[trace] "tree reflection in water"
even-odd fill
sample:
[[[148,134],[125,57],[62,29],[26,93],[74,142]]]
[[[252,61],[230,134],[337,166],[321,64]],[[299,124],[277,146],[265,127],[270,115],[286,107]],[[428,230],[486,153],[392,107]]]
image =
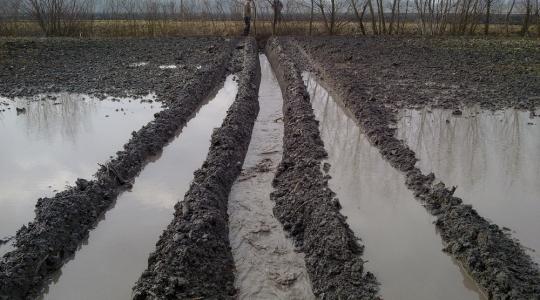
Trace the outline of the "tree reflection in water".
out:
[[[458,187],[456,194],[479,211],[480,214],[499,225],[508,227],[515,231],[515,235],[527,247],[537,250],[530,253],[536,261],[540,262],[540,241],[536,232],[540,226],[540,162],[540,127],[538,119],[531,120],[529,112],[510,109],[494,112],[482,110],[476,107],[463,109],[463,116],[453,116],[450,110],[405,110],[401,112],[398,127],[398,138],[403,139],[416,154],[419,159],[418,165],[425,173],[434,172],[437,178],[449,185],[454,185]]]

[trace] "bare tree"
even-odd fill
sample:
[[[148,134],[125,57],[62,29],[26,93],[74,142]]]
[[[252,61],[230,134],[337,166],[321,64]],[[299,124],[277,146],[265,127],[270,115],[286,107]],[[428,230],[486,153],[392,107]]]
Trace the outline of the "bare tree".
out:
[[[339,22],[338,17],[339,12],[343,10],[345,5],[345,1],[337,0],[315,0],[315,6],[317,6],[321,14],[326,30],[328,34],[332,35],[336,34],[337,30],[343,25],[343,22]]]
[[[489,30],[491,13],[492,4],[492,0],[486,0],[486,17],[484,30],[484,34],[487,35],[489,34]]]
[[[16,32],[18,29],[18,21],[21,12],[20,1],[16,0],[0,0],[0,35],[9,35]]]
[[[84,25],[93,20],[94,5],[93,0],[25,0],[25,6],[29,14],[35,18],[43,31],[47,35],[70,35],[81,34],[84,29]]]
[[[372,3],[372,0],[367,0],[367,2],[369,9],[371,18],[372,28],[373,34],[378,34],[379,32],[377,28],[377,23],[375,19],[375,15]]]
[[[399,14],[399,0],[393,0],[391,15],[391,17],[388,32],[390,34],[392,34],[393,29],[395,20],[396,20],[397,14]]]
[[[536,32],[539,38],[540,36],[540,0],[536,0],[536,11],[535,16],[536,14]]]
[[[309,30],[309,34],[311,37],[312,33],[313,26],[314,12],[314,0],[311,0],[310,13]]]
[[[365,28],[363,24],[363,20],[367,6],[367,0],[363,6],[361,14],[360,11],[359,13],[357,2],[356,0],[351,0],[351,7],[352,7],[360,29],[363,35],[366,35],[366,32]]]
[[[509,33],[509,29],[510,17],[511,15],[516,2],[516,0],[512,0],[510,7],[506,15],[505,22],[505,29],[507,36]]]
[[[532,5],[531,0],[525,0],[525,13],[522,27],[521,32],[523,36],[527,35],[529,34],[530,20],[532,8]]]

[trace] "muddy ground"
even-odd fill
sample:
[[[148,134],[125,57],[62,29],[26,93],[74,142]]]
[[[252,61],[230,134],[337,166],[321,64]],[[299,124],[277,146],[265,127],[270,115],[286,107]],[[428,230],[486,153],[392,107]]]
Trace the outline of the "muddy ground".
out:
[[[446,246],[445,250],[458,260],[491,299],[538,299],[540,292],[540,273],[518,243],[496,225],[489,222],[453,195],[454,190],[434,182],[434,174],[423,174],[416,166],[415,153],[395,137],[396,113],[400,108],[433,107],[452,108],[459,116],[461,106],[475,104],[492,109],[511,107],[532,110],[540,106],[540,48],[537,41],[513,41],[434,40],[348,37],[303,39],[285,38],[269,40],[266,51],[282,90],[284,123],[283,156],[273,182],[274,214],[303,254],[315,296],[322,299],[378,299],[378,280],[364,268],[362,242],[353,234],[340,210],[340,203],[328,186],[328,167],[321,162],[327,156],[301,73],[310,69],[352,113],[369,140],[394,167],[406,175],[406,185],[437,219],[436,226]],[[121,192],[127,190],[150,157],[155,157],[168,142],[175,137],[204,100],[229,72],[239,75],[239,93],[220,129],[214,132],[207,160],[197,172],[184,201],[176,205],[174,219],[165,230],[148,262],[148,267],[134,287],[134,298],[141,299],[208,298],[227,299],[236,297],[234,265],[228,238],[227,201],[231,186],[240,173],[258,110],[257,98],[260,73],[255,41],[251,39],[241,41],[216,38],[180,39],[78,40],[60,39],[36,40],[18,39],[0,40],[0,95],[12,97],[64,91],[102,96],[145,95],[153,91],[168,107],[155,115],[155,119],[139,130],[116,156],[97,171],[94,179],[79,179],[75,185],[53,197],[38,199],[35,220],[19,230],[15,239],[16,249],[0,259],[0,299],[32,299],[49,279],[73,254],[92,228]]]
[[[406,184],[437,219],[436,225],[446,246],[445,250],[460,262],[484,291],[490,299],[537,299],[540,294],[540,274],[537,266],[525,252],[521,245],[500,228],[480,216],[471,206],[462,204],[462,200],[453,196],[454,188],[446,188],[443,182],[434,184],[434,174],[423,174],[416,166],[415,153],[395,137],[396,110],[405,107],[435,107],[452,108],[458,116],[463,105],[479,105],[485,108],[496,109],[511,107],[534,111],[540,104],[540,73],[538,67],[540,52],[537,41],[508,43],[500,41],[473,41],[453,40],[443,41],[403,40],[383,38],[343,38],[317,39],[281,39],[281,43],[287,47],[303,68],[314,71],[351,112],[367,135],[370,141],[393,166],[406,174]]]
[[[131,182],[143,168],[149,158],[156,156],[167,143],[178,134],[187,121],[213,89],[223,81],[228,70],[238,68],[238,61],[232,61],[233,52],[242,52],[236,41],[225,42],[221,39],[191,39],[185,40],[163,40],[170,48],[156,48],[153,41],[137,40],[132,43],[137,43],[138,56],[148,58],[155,51],[157,57],[167,57],[165,50],[189,54],[186,58],[191,64],[187,69],[171,69],[175,75],[141,71],[137,74],[139,83],[128,84],[133,72],[128,72],[129,66],[124,66],[124,70],[116,73],[121,83],[115,85],[115,81],[100,81],[99,77],[108,74],[106,70],[125,53],[124,44],[110,41],[82,42],[86,47],[78,47],[75,41],[50,41],[39,41],[30,44],[26,41],[4,41],[2,61],[2,91],[12,96],[55,91],[57,85],[64,83],[62,90],[99,94],[121,94],[127,90],[145,94],[154,90],[169,107],[155,115],[155,119],[133,134],[131,139],[111,162],[101,162],[105,165],[99,169],[92,180],[78,179],[76,185],[50,198],[39,199],[36,208],[36,219],[18,231],[15,240],[16,249],[6,254],[0,262],[0,299],[15,299],[32,298],[49,278],[76,250],[100,217],[112,204],[118,194],[131,186]],[[90,69],[97,69],[91,81],[77,65],[76,59],[63,61],[63,56],[56,55],[58,44],[65,43],[66,49],[71,49],[70,56],[75,57],[94,55],[79,61]],[[65,71],[72,75],[65,80],[54,79],[55,72]],[[56,84],[53,90],[46,85],[47,80],[53,80]],[[6,76],[6,69],[17,70],[16,75]],[[8,82],[17,76],[19,81],[4,85],[4,76]],[[109,49],[108,54],[113,57],[103,57],[100,50]],[[102,82],[103,87],[83,82],[92,81]],[[5,52],[13,47],[26,50]],[[27,56],[18,54],[27,51],[35,54]],[[25,82],[23,89],[13,88],[20,86],[19,82]],[[51,70],[40,77],[33,75]],[[162,82],[155,86],[151,81]],[[106,63],[102,64],[100,58],[104,58]],[[139,61],[137,56],[132,62]],[[96,49],[87,51],[87,47]],[[143,84],[146,79],[150,84]],[[53,65],[46,67],[52,61]]]
[[[301,41],[307,51],[319,59],[325,58],[324,62],[332,67],[332,71],[339,75],[339,80],[346,82],[356,82],[349,88],[362,89],[363,96],[376,99],[390,108],[410,108],[426,106],[457,109],[463,105],[478,104],[484,108],[497,109],[508,107],[523,109],[532,109],[540,105],[540,42],[536,40],[483,40],[450,38],[446,39],[388,38],[317,38]]]
[[[255,40],[249,39],[242,46],[245,50],[239,58],[241,69],[239,73],[239,88],[237,98],[229,110],[222,126],[213,133],[210,149],[206,160],[201,169],[195,172],[195,177],[184,199],[176,205],[174,219],[161,236],[155,251],[150,255],[148,267],[134,287],[134,299],[193,299],[197,298],[220,299],[234,298],[236,291],[234,285],[234,263],[229,243],[227,206],[229,193],[234,182],[240,173],[249,144],[254,123],[259,110],[258,91],[260,80],[260,68]]]
[[[216,64],[221,64],[227,59],[222,59],[224,52],[230,51],[231,46],[236,43],[234,39],[214,38],[134,39],[49,39],[0,39],[0,95],[7,97],[28,96],[43,93],[53,93],[64,92],[90,94],[102,97],[106,94],[112,96],[144,95],[155,91],[159,102],[171,103],[179,97],[179,91],[183,90],[186,84],[214,69]]]
[[[374,299],[378,292],[378,284],[373,274],[365,271],[362,256],[363,248],[348,226],[343,215],[339,213],[340,205],[333,192],[328,187],[328,180],[323,173],[321,160],[327,156],[304,83],[299,68],[291,57],[292,52],[287,51],[278,40],[270,40],[266,49],[270,63],[274,69],[282,90],[284,102],[283,110],[284,116],[284,153],[273,183],[275,191],[270,195],[275,202],[274,213],[285,229],[292,237],[297,247],[305,254],[306,266],[311,279],[315,296],[322,299]]]

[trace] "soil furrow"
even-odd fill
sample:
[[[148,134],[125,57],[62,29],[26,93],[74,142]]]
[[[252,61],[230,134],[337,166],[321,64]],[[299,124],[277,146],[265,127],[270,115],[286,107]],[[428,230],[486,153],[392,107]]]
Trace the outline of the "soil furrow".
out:
[[[104,219],[89,233],[89,237],[77,252],[72,260],[66,263],[47,289],[42,300],[78,299],[91,296],[93,300],[126,299],[131,298],[133,285],[146,268],[148,255],[155,249],[155,245],[160,235],[173,218],[174,206],[180,197],[186,193],[193,178],[193,172],[199,168],[206,158],[210,145],[210,138],[213,130],[221,125],[228,109],[235,99],[237,91],[236,75],[228,75],[224,85],[208,103],[204,104],[182,130],[181,134],[163,149],[162,153],[148,164],[137,177],[133,189],[118,196],[113,209],[106,212]]]
[[[321,160],[327,156],[313,112],[307,91],[302,79],[299,69],[277,39],[271,39],[267,45],[266,51],[282,90],[284,101],[284,153],[273,183],[275,188],[272,198],[276,203],[274,213],[294,240],[296,245],[305,255],[306,266],[311,279],[315,296],[322,299],[373,299],[377,297],[378,283],[373,274],[364,270],[364,262],[361,257],[364,249],[348,226],[344,216],[339,213],[340,205],[333,192],[328,188],[327,181],[321,170]]]
[[[265,55],[260,55],[261,69],[261,82],[259,92],[259,110],[241,175],[234,183],[229,198],[229,237],[236,268],[235,284],[238,290],[238,299],[314,299],[304,260],[303,254],[296,252],[292,241],[286,236],[282,226],[273,214],[274,203],[270,199],[273,178],[282,156],[283,130],[283,98],[277,80]]]
[[[198,76],[186,82],[182,90],[178,91],[176,101],[170,102],[168,109],[155,114],[155,119],[133,134],[131,139],[112,161],[101,167],[95,175],[95,180],[78,179],[75,186],[57,194],[51,198],[41,198],[36,205],[36,216],[33,221],[19,230],[16,235],[15,250],[6,254],[0,263],[0,299],[29,299],[38,292],[49,277],[63,265],[66,260],[76,251],[79,245],[88,235],[89,230],[94,226],[99,218],[112,204],[119,193],[130,187],[130,181],[140,173],[149,158],[156,155],[175,135],[186,123],[189,118],[208,94],[218,83],[223,81],[230,60],[231,50],[221,52],[216,59],[211,61],[209,68],[204,68]]]
[[[371,96],[358,82],[334,67],[332,63],[310,53],[309,43],[304,44],[289,40],[286,44],[307,61],[306,68],[312,68],[332,91],[352,113],[368,137],[371,144],[376,146],[393,167],[405,173],[407,186],[424,205],[430,213],[436,217],[436,226],[446,246],[444,250],[454,256],[465,268],[473,278],[487,294],[490,299],[540,299],[540,273],[538,267],[526,253],[520,244],[496,225],[491,223],[482,217],[469,205],[463,204],[462,200],[454,196],[454,188],[449,189],[442,183],[434,184],[434,174],[424,175],[415,165],[417,160],[413,151],[395,137],[395,111],[384,105],[384,101]]]
[[[338,101],[328,94],[327,90],[307,71],[302,74],[307,86],[316,118],[320,123],[320,130],[328,155],[326,162],[331,165],[327,173],[331,176],[329,185],[336,193],[343,208],[341,212],[347,217],[347,222],[355,234],[362,237],[366,245],[364,257],[368,262],[367,268],[374,273],[381,284],[380,292],[383,299],[402,299],[473,300],[484,299],[472,281],[465,276],[451,257],[440,250],[443,244],[433,227],[434,217],[429,214],[415,201],[413,193],[403,183],[405,176],[390,165],[370,143],[348,110]]]
[[[240,173],[244,158],[248,148],[254,123],[258,112],[258,88],[260,80],[260,68],[257,53],[257,46],[254,39],[246,39],[244,49],[242,70],[239,75],[239,89],[237,98],[229,110],[222,126],[213,133],[210,150],[206,160],[201,169],[195,172],[195,177],[183,201],[176,204],[174,219],[161,236],[156,249],[149,257],[148,267],[134,287],[134,299],[195,298],[199,297],[216,299],[233,298],[236,293],[234,286],[234,264],[228,240],[228,223],[227,206],[229,193],[232,185]]]

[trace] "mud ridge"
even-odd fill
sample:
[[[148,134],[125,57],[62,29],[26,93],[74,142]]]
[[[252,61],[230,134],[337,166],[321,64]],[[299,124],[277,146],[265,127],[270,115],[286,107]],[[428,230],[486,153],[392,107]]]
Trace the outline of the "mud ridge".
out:
[[[351,111],[366,134],[371,144],[378,148],[383,157],[389,161],[393,167],[405,173],[407,186],[424,205],[429,212],[436,217],[436,226],[446,246],[443,250],[455,257],[484,291],[489,299],[540,299],[540,273],[538,267],[520,244],[495,224],[491,223],[482,217],[469,205],[464,204],[461,199],[453,196],[456,187],[449,189],[442,183],[434,183],[435,177],[433,173],[425,175],[415,166],[417,160],[413,151],[395,136],[395,110],[384,105],[384,102],[368,94],[366,89],[361,88],[356,80],[343,80],[339,73],[328,63],[311,54],[309,47],[295,41],[289,40],[284,43],[290,48],[295,50],[296,57],[301,57],[306,67],[312,69],[346,107]]]
[[[240,173],[249,144],[254,123],[258,113],[258,88],[260,81],[260,68],[255,39],[247,39],[244,45],[243,67],[239,77],[239,88],[238,95],[228,112],[222,126],[213,133],[209,152],[205,163],[195,174],[194,180],[185,196],[184,201],[178,203],[175,207],[174,219],[161,236],[156,249],[149,257],[148,267],[134,287],[134,299],[178,299],[195,298],[232,299],[236,293],[234,285],[234,263],[228,239],[228,198],[231,187]]]
[[[208,95],[225,77],[233,46],[219,54],[216,60],[212,60],[209,67],[204,69],[201,74],[183,82],[183,90],[176,90],[176,100],[169,103],[169,108],[155,114],[155,119],[136,132],[132,132],[132,137],[123,150],[118,152],[115,158],[101,167],[94,176],[94,180],[77,179],[75,186],[61,192],[50,198],[39,198],[36,207],[36,218],[17,232],[15,244],[16,249],[6,254],[0,261],[0,299],[32,299],[41,289],[54,272],[58,271],[66,261],[72,256],[102,215],[114,202],[118,194],[131,186],[131,182],[144,167],[148,159],[158,154],[162,149],[179,131]]]
[[[364,249],[348,226],[344,216],[339,213],[340,205],[334,194],[328,187],[328,182],[321,169],[321,160],[327,156],[313,112],[307,91],[297,66],[277,39],[270,39],[267,44],[266,51],[282,89],[284,101],[284,153],[273,183],[275,190],[270,197],[276,202],[274,213],[294,240],[296,245],[305,255],[306,266],[313,285],[313,293],[320,299],[377,299],[378,289],[378,282],[373,274],[364,270],[364,262],[361,257]]]

